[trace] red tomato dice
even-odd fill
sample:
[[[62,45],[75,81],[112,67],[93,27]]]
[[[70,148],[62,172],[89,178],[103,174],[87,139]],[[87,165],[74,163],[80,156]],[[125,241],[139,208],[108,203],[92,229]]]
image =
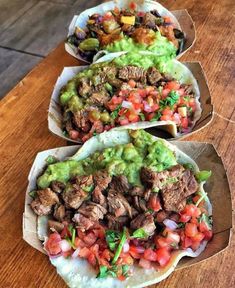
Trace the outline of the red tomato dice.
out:
[[[155,262],[156,260],[157,262],[157,256],[156,252],[152,249],[151,248],[147,248],[144,252],[144,259]]]
[[[152,267],[151,262],[143,258],[141,258],[139,262],[139,264],[142,268],[149,269]]]
[[[211,240],[212,236],[213,238],[213,232],[210,230],[204,232],[204,237],[205,235],[204,239],[208,241]]]
[[[160,248],[156,250],[157,258],[157,260],[161,267],[167,266],[166,265],[169,261],[171,257],[170,251],[165,246],[164,248]]]
[[[75,130],[70,130],[69,133],[69,137],[74,140],[77,140],[79,137],[79,132]]]
[[[154,211],[157,212],[161,209],[162,209],[160,202],[160,200],[158,196],[156,195],[158,194],[154,194],[152,195],[151,195],[148,203],[148,207]]]
[[[186,223],[185,228],[185,235],[189,237],[193,237],[197,235],[196,234],[198,233],[197,225],[192,223]]]
[[[61,238],[61,236],[57,233],[51,233],[45,245],[46,250],[47,250],[50,255],[56,255],[60,253],[61,252],[61,248],[59,242],[60,244]]]
[[[189,125],[188,118],[186,117],[182,117],[181,120],[181,124],[182,128],[186,129],[187,127],[188,129],[188,123]]]
[[[192,237],[191,238],[193,242],[201,242],[205,237],[205,235],[203,233],[199,232],[194,236]]]
[[[180,84],[176,81],[171,81],[167,83],[166,84],[164,88],[165,89],[173,90],[177,91],[180,87]]]

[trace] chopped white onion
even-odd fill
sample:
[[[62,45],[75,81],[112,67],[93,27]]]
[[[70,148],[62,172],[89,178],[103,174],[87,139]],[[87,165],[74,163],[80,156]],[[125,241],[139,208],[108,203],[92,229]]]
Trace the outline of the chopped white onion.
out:
[[[80,248],[77,248],[74,252],[71,257],[73,258],[77,258],[80,251]]]
[[[178,226],[178,224],[172,220],[168,219],[165,219],[163,222],[166,227],[172,230],[175,230]]]
[[[127,109],[132,108],[132,103],[128,101],[125,101],[125,99],[122,103],[122,107],[125,108],[129,108]]]
[[[70,250],[71,248],[70,244],[64,239],[65,240],[61,240],[59,243],[60,247],[62,251],[62,252],[66,252]]]
[[[123,246],[123,252],[126,253],[129,251],[130,247],[129,248],[129,244],[130,243],[126,242],[125,243]]]

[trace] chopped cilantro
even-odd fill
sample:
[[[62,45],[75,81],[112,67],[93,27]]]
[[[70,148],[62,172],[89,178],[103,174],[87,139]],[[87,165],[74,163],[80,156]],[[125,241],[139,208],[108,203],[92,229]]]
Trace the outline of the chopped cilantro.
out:
[[[211,178],[212,173],[211,171],[203,170],[197,173],[196,174],[196,179],[199,181],[197,182],[202,182],[207,181],[210,176]]]
[[[132,237],[135,238],[145,238],[149,236],[145,231],[143,228],[138,228],[140,229],[135,230],[133,233]]]
[[[122,106],[120,105],[117,106],[117,107],[110,115],[112,119],[116,119],[118,115],[119,111],[120,111]]]
[[[143,113],[139,113],[139,114],[141,121],[145,121],[145,115]]]
[[[168,106],[172,107],[178,100],[179,99],[179,95],[178,92],[177,92],[173,90],[172,90],[164,100],[160,100],[160,105],[164,106],[162,107]]]
[[[30,197],[33,197],[31,198],[35,199],[37,195],[37,191],[35,190],[33,190],[28,193]]]
[[[48,165],[53,164],[57,162],[58,162],[57,158],[51,155],[50,155],[45,159],[47,160],[45,160]]]
[[[106,239],[106,241],[111,251],[114,251],[118,244],[119,239],[120,241],[120,236],[121,236],[119,232],[111,230],[107,230],[105,233]]]
[[[159,120],[161,116],[161,112],[159,110],[155,115],[150,121],[151,122]]]

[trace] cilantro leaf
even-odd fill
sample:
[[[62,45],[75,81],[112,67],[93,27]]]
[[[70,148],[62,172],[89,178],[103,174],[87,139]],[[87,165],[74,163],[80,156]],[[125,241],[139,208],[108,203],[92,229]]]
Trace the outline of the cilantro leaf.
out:
[[[207,181],[210,176],[211,178],[212,173],[211,171],[203,170],[197,173],[196,174],[196,179],[200,182]]]
[[[35,199],[37,195],[37,191],[35,190],[33,190],[28,193],[30,197],[33,197],[31,198]]]
[[[114,256],[113,261],[112,259],[112,264],[115,264],[119,257],[121,253],[123,247],[125,243],[127,238],[126,233],[126,228],[124,227],[121,237],[121,238],[115,253]]]
[[[135,230],[133,233],[132,237],[135,238],[145,238],[149,236],[145,231],[143,228],[138,228],[140,229]]]
[[[108,275],[107,271],[108,273],[108,267],[106,266],[100,266],[99,268],[99,272],[96,278],[106,278]]]
[[[118,244],[118,242],[120,239],[120,233],[116,231],[111,230],[107,230],[105,233],[106,239],[106,241],[111,251],[114,251]]]
[[[170,105],[169,106],[171,107],[178,101],[179,97],[179,95],[177,91],[172,90],[164,100],[160,100],[160,104],[165,107],[166,106]]]
[[[112,119],[116,119],[118,115],[118,114],[122,107],[120,103],[115,110],[110,114],[110,116]]]
[[[161,112],[159,110],[155,115],[150,121],[151,122],[159,120],[161,116]]]

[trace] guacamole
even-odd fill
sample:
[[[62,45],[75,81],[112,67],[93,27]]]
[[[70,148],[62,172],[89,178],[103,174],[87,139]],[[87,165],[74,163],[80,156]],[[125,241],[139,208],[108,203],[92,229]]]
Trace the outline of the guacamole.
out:
[[[132,52],[147,51],[151,52],[155,54],[155,58],[157,56],[164,56],[164,57],[169,59],[171,58],[175,58],[177,50],[173,43],[171,42],[165,37],[160,34],[160,32],[155,32],[155,39],[151,45],[142,44],[140,43],[136,43],[132,38],[125,36],[120,40],[112,43],[103,48],[109,52],[114,52],[125,51]]]
[[[88,175],[93,174],[97,171],[103,169],[107,171],[111,175],[125,175],[131,184],[140,185],[139,174],[141,167],[150,167],[155,171],[159,172],[177,164],[174,153],[168,148],[162,140],[154,140],[150,134],[142,130],[138,130],[129,132],[131,139],[130,143],[109,148],[105,148],[104,150],[93,153],[90,157],[80,161],[68,160],[49,165],[43,174],[38,178],[37,183],[38,187],[43,189],[49,187],[50,183],[56,180],[65,183],[71,178],[78,175]]]

